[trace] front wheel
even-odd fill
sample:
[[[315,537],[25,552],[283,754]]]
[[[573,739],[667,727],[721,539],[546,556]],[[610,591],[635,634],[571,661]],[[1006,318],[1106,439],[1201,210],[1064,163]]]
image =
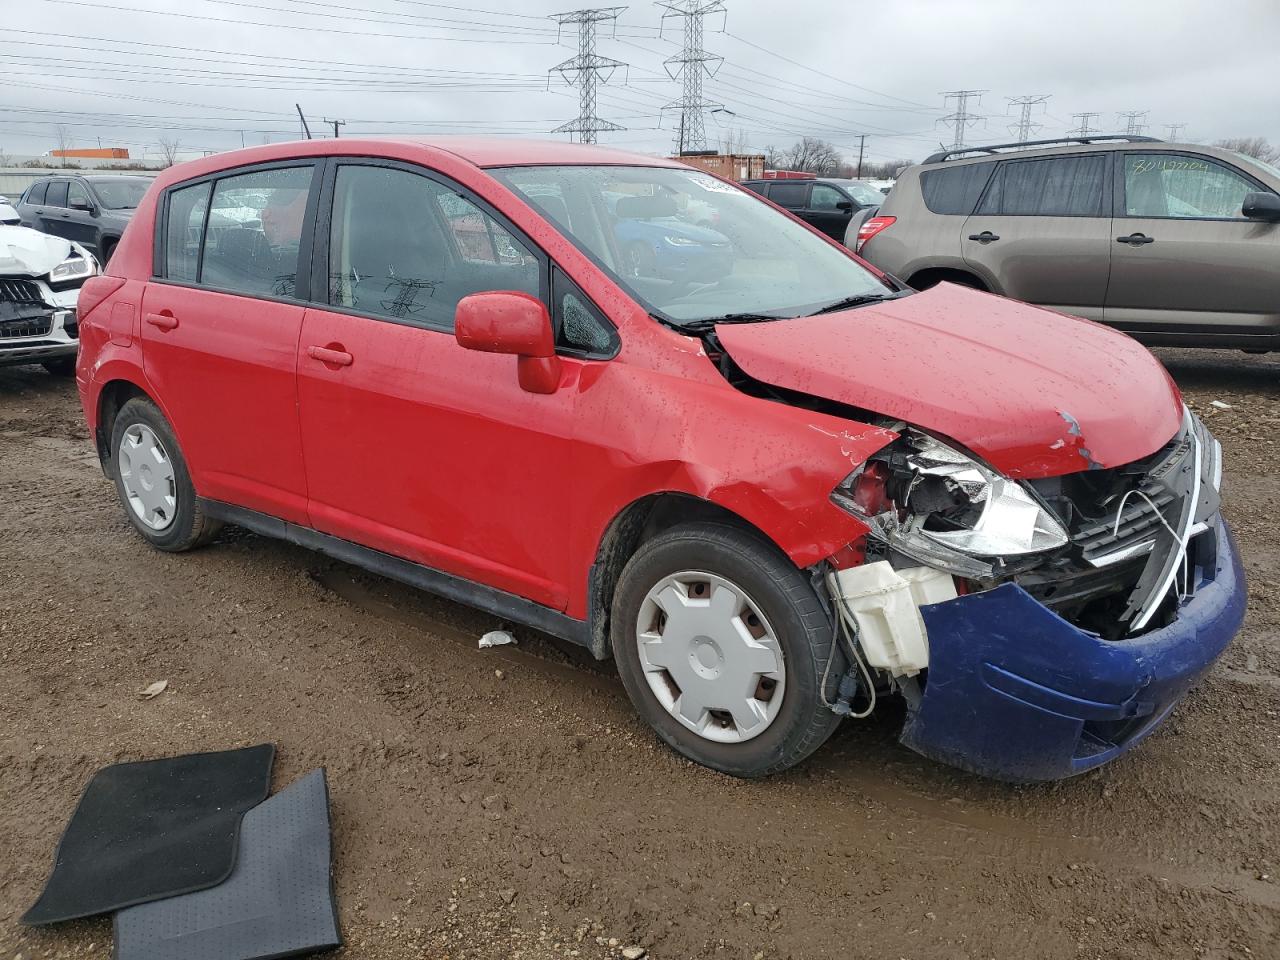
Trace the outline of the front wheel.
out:
[[[133,398],[121,408],[113,424],[109,470],[128,518],[136,530],[155,548],[171,552],[185,551],[205,543],[217,533],[220,523],[206,516],[200,508],[184,458],[172,429],[158,408],[147,399]]]
[[[778,549],[757,535],[720,523],[698,523],[678,526],[643,544],[622,572],[612,608],[611,640],[618,669],[634,707],[668,745],[695,762],[740,777],[758,777],[784,770],[812,754],[835,729],[839,718],[823,704],[821,677],[833,650],[833,627],[811,583]],[[843,665],[835,664],[830,675],[837,677]]]

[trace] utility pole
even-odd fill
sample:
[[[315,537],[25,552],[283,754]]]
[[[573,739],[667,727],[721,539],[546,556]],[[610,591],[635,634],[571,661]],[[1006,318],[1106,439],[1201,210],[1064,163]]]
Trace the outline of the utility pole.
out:
[[[345,126],[347,121],[343,120],[332,120],[324,117],[323,122],[327,124],[331,124],[333,127],[333,135],[335,139],[340,137],[339,131],[340,127]]]
[[[552,132],[576,134],[580,143],[595,143],[597,132],[621,131],[626,128],[597,116],[597,83],[607,83],[618,68],[628,66],[623,62],[597,55],[595,51],[597,26],[600,22],[615,21],[626,6],[585,9],[551,15],[562,29],[567,23],[576,25],[578,33],[579,51],[577,56],[566,60],[552,68],[550,72],[559,72],[568,84],[579,84],[580,111],[578,117],[555,128]]]
[[[312,139],[308,124],[299,103],[295,103],[295,106],[299,115],[305,139]]]
[[[1180,138],[1181,131],[1189,124],[1185,122],[1170,123],[1165,125],[1167,133],[1167,139],[1173,142],[1177,142]]]
[[[866,134],[859,134],[859,148],[857,165],[856,170],[856,178],[861,180],[863,169],[863,163],[865,148]]]
[[[1072,118],[1078,121],[1078,126],[1069,134],[1083,139],[1088,138],[1091,134],[1099,132],[1098,128],[1092,124],[1101,115],[1096,112],[1084,112],[1080,113],[1072,114]]]
[[[680,52],[664,61],[664,66],[670,78],[682,80],[683,87],[680,99],[668,103],[661,110],[680,109],[680,120],[676,142],[677,154],[706,149],[704,111],[722,108],[721,104],[703,98],[703,76],[714,76],[724,58],[713,54],[703,48],[704,18],[710,14],[728,14],[723,0],[659,0],[657,5],[665,11],[661,18],[662,28],[671,17],[683,18],[683,44]]]
[[[1149,111],[1125,111],[1117,114],[1118,117],[1126,121],[1126,125],[1125,134],[1129,136],[1140,136],[1145,128],[1145,119]]]
[[[952,100],[956,100],[956,108],[954,112],[939,119],[938,123],[951,126],[953,130],[952,150],[960,150],[966,146],[966,135],[968,128],[975,125],[986,117],[970,113],[968,108],[970,101],[979,102],[986,90],[957,90],[942,93],[945,105]]]
[[[1032,134],[1042,128],[1043,124],[1033,122],[1032,118],[1034,107],[1044,105],[1051,95],[1026,95],[1024,96],[1007,98],[1009,102],[1009,108],[1016,106],[1020,107],[1020,114],[1018,120],[1008,128],[1015,134],[1019,143],[1024,143],[1030,140]]]

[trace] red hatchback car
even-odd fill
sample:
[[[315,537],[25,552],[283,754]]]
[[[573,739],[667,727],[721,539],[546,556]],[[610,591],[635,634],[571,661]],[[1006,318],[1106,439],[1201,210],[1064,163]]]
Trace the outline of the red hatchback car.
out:
[[[102,461],[136,530],[159,549],[180,551],[208,542],[223,521],[289,540],[612,655],[635,707],[669,745],[697,762],[744,777],[782,770],[815,751],[844,716],[865,716],[890,694],[906,699],[903,743],[929,756],[1007,780],[1066,777],[1107,761],[1151,731],[1226,646],[1244,617],[1244,577],[1219,507],[1220,451],[1157,361],[1134,341],[1100,326],[948,285],[915,294],[756,195],[676,162],[576,145],[468,138],[455,141],[309,141],[236,151],[169,168],[147,193],[104,276],[87,282],[80,299],[79,392]]]

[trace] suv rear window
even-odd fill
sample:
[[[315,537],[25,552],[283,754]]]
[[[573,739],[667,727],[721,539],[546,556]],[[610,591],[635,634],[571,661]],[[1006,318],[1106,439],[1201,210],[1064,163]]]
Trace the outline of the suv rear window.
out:
[[[924,201],[928,209],[934,214],[961,215],[971,214],[995,166],[995,162],[983,162],[927,171],[921,173],[921,187]]]
[[[44,204],[48,181],[39,181],[31,186],[25,198],[24,202],[34,205],[40,205]]]
[[[770,200],[782,207],[790,209],[804,209],[810,184],[804,183],[794,183],[776,182],[770,185],[768,196]]]
[[[1094,217],[1103,216],[1107,166],[1107,157],[1104,153],[1077,156],[1003,162],[981,203],[978,213],[988,215],[1085,216]]]

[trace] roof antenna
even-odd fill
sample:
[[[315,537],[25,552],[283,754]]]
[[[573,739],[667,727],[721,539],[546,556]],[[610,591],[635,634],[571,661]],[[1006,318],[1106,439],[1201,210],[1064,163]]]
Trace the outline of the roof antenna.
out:
[[[312,137],[309,127],[301,108],[300,104],[294,103],[301,121],[304,134],[306,139],[310,140]]]

